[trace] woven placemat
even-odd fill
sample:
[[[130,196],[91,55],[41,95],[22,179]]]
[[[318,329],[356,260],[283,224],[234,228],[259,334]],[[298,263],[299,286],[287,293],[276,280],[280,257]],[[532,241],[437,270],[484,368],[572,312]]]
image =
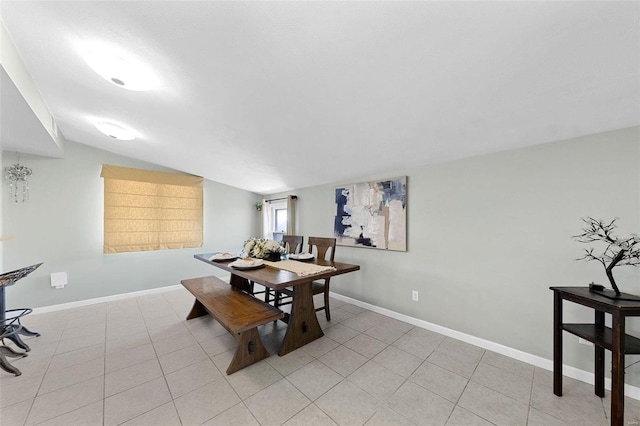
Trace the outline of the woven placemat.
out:
[[[318,265],[311,263],[307,263],[291,260],[285,260],[277,262],[264,261],[265,264],[272,267],[280,269],[289,271],[295,273],[299,276],[303,276],[312,275],[337,269],[331,266],[324,266]]]

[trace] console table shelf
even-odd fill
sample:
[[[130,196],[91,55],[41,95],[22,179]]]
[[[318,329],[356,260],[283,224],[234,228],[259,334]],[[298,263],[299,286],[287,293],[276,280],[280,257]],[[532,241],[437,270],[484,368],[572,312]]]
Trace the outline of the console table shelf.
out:
[[[591,342],[598,346],[611,351],[613,348],[613,332],[611,328],[604,326],[599,326],[595,324],[570,324],[566,323],[561,327],[566,331]],[[632,355],[640,354],[640,339],[637,338],[628,334],[625,334],[625,354]]]

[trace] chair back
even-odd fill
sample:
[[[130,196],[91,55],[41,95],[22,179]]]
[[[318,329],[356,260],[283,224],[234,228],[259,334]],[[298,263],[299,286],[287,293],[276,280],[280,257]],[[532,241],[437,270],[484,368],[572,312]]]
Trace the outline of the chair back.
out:
[[[317,252],[317,258],[327,260],[334,261],[335,252],[336,244],[336,239],[334,238],[313,237],[309,237],[308,241],[309,247],[309,253],[312,253],[313,248],[315,245]],[[329,259],[326,258],[327,252],[330,248],[330,255]]]
[[[288,235],[283,235],[282,239],[286,252],[292,254],[297,254],[301,252],[303,247],[303,242],[304,236]]]

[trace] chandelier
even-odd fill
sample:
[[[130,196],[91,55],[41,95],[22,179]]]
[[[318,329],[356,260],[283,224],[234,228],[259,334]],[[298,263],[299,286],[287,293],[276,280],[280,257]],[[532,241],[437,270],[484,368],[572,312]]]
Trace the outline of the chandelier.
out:
[[[32,173],[32,169],[20,164],[19,155],[17,162],[10,167],[5,167],[5,177],[10,183],[10,197],[13,202],[18,203],[21,193],[22,202],[29,200],[29,191],[28,180]]]

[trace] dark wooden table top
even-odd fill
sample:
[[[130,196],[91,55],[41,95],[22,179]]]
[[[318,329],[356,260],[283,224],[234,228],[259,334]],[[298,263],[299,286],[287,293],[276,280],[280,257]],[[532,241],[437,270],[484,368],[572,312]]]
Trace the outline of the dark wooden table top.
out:
[[[617,310],[635,316],[640,315],[640,301],[622,300],[612,299],[601,295],[595,292],[591,292],[588,287],[550,287],[551,290],[560,294],[565,299],[571,300],[606,312],[613,310]]]
[[[213,253],[208,253],[204,254],[195,254],[194,258],[229,272],[233,274],[262,285],[269,288],[277,290],[303,283],[326,278],[359,270],[361,266],[357,265],[316,259],[310,263],[323,266],[332,266],[337,269],[315,274],[304,276],[299,276],[295,273],[269,266],[260,269],[250,270],[238,270],[228,265],[232,262],[216,262],[209,260]]]

